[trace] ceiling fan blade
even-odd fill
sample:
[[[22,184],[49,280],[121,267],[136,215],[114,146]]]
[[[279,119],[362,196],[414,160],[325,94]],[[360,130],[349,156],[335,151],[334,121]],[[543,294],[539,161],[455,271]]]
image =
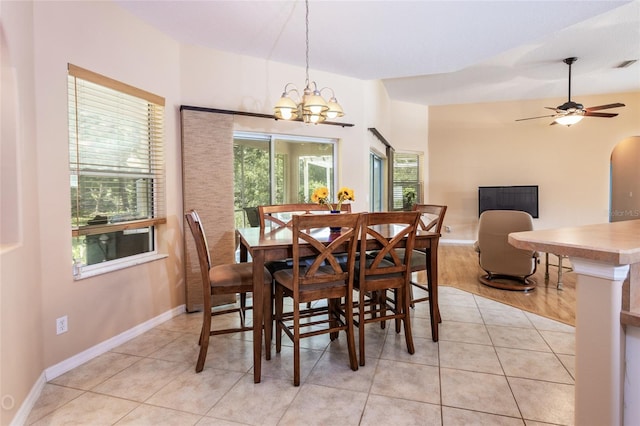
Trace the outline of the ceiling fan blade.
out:
[[[609,118],[614,117],[618,115],[617,113],[604,113],[592,112],[588,110],[586,110],[584,115],[586,116],[593,117],[602,117]]]
[[[544,108],[556,111],[559,109],[556,107],[544,107]]]
[[[544,118],[555,117],[558,115],[556,114],[552,114],[554,115],[549,115],[533,117],[525,118],[521,119],[517,119],[514,121],[522,121],[535,119]]]
[[[625,105],[626,104],[618,103],[612,103],[614,104],[610,104],[597,106],[586,108],[585,109],[586,112],[613,108],[624,107]]]

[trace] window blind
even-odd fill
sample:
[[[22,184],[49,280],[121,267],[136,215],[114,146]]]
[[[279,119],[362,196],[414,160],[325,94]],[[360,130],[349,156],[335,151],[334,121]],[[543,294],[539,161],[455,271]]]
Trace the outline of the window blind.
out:
[[[166,222],[165,197],[165,169],[163,143],[164,98],[70,64],[68,72],[69,149],[72,219],[72,236],[92,235],[143,228]]]
[[[422,190],[422,182],[420,178],[420,155],[413,153],[404,153],[394,152],[392,157],[393,165],[393,194],[393,210],[405,210],[410,209],[413,204],[420,202]]]

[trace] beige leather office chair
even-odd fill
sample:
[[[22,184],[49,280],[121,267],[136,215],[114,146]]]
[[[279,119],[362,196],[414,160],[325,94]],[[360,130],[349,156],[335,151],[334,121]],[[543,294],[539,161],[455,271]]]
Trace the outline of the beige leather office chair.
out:
[[[480,282],[491,287],[509,290],[530,291],[536,287],[528,278],[535,273],[538,261],[538,252],[516,248],[508,243],[508,234],[514,232],[528,231],[533,230],[533,223],[531,215],[525,212],[508,210],[490,210],[482,213],[479,220],[478,239],[475,244],[475,248],[479,255],[480,267],[488,273],[479,277]]]

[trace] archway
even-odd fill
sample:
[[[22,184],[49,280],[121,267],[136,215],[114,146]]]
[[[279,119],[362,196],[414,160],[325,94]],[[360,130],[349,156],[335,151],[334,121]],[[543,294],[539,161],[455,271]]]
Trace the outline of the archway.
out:
[[[609,218],[610,222],[640,219],[640,136],[633,136],[625,139],[614,147],[611,155],[610,166],[610,203]]]

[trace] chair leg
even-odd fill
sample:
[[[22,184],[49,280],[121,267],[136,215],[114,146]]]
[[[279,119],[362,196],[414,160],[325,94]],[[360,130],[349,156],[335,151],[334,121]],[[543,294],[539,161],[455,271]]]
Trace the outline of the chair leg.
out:
[[[353,314],[353,304],[347,298],[347,302],[345,304],[345,322],[347,327],[346,331],[347,337],[347,342],[349,358],[350,368],[354,371],[358,370],[358,362],[355,349],[354,329]]]
[[[427,281],[428,285],[427,289],[428,293],[428,298],[430,313],[430,319],[432,336],[432,340],[437,341],[438,339],[438,326],[442,321],[439,310],[439,308],[434,302],[434,294],[431,275],[430,267],[427,270]]]
[[[271,348],[273,328],[273,300],[272,285],[267,285],[264,290],[269,290],[267,291],[263,291],[263,315],[264,329],[265,351],[265,356],[266,360],[271,360]],[[254,323],[254,327],[257,326],[261,326]]]
[[[205,334],[205,330],[204,319],[203,320],[203,324],[201,328],[201,332],[199,337],[198,344],[200,346],[202,346]],[[203,310],[203,317],[206,312],[206,310],[207,309]]]
[[[276,353],[281,353],[282,331],[283,306],[283,300],[284,294],[282,289],[276,286],[275,293],[275,337]]]
[[[410,306],[413,310],[415,307],[414,299],[413,284],[413,280],[412,282],[413,277],[413,273],[411,274],[410,283]]]
[[[409,288],[407,287],[398,292],[398,293],[402,299],[402,303],[400,308],[403,312],[403,317],[405,336],[408,351],[411,355],[415,353],[414,345],[411,328],[410,310],[410,295]]]
[[[196,365],[196,373],[202,372],[204,365],[208,349],[209,342],[211,330],[211,308],[207,309],[205,308],[203,311],[203,322],[200,339],[200,348],[198,358]]]
[[[358,305],[359,313],[358,321],[359,339],[359,360],[360,366],[365,366],[365,347],[364,336],[365,332],[364,328],[365,322],[365,313],[364,315],[365,308],[364,291],[361,289],[359,292],[359,301]]]
[[[241,327],[243,328],[245,327],[246,309],[246,293],[240,293],[240,307],[239,311]]]
[[[388,290],[384,289],[386,290],[379,290],[373,293],[375,298],[375,299],[380,306],[380,316],[382,317],[386,316],[386,291]],[[384,321],[380,321],[380,325],[381,329],[385,329],[386,327],[386,320],[382,320]]]
[[[338,299],[327,299],[328,313],[329,328],[336,328],[338,325],[339,312],[340,300]],[[336,331],[332,331],[330,334],[330,340],[333,341],[337,339],[339,333]]]
[[[294,303],[293,331],[294,361],[294,386],[300,386],[300,318],[299,307],[298,303]]]
[[[395,306],[394,306],[396,315],[399,311],[399,307],[398,300],[399,302],[398,295],[399,291],[396,287],[396,289],[393,289]],[[401,318],[396,318],[395,321],[395,329],[396,333],[400,333],[401,329]]]

